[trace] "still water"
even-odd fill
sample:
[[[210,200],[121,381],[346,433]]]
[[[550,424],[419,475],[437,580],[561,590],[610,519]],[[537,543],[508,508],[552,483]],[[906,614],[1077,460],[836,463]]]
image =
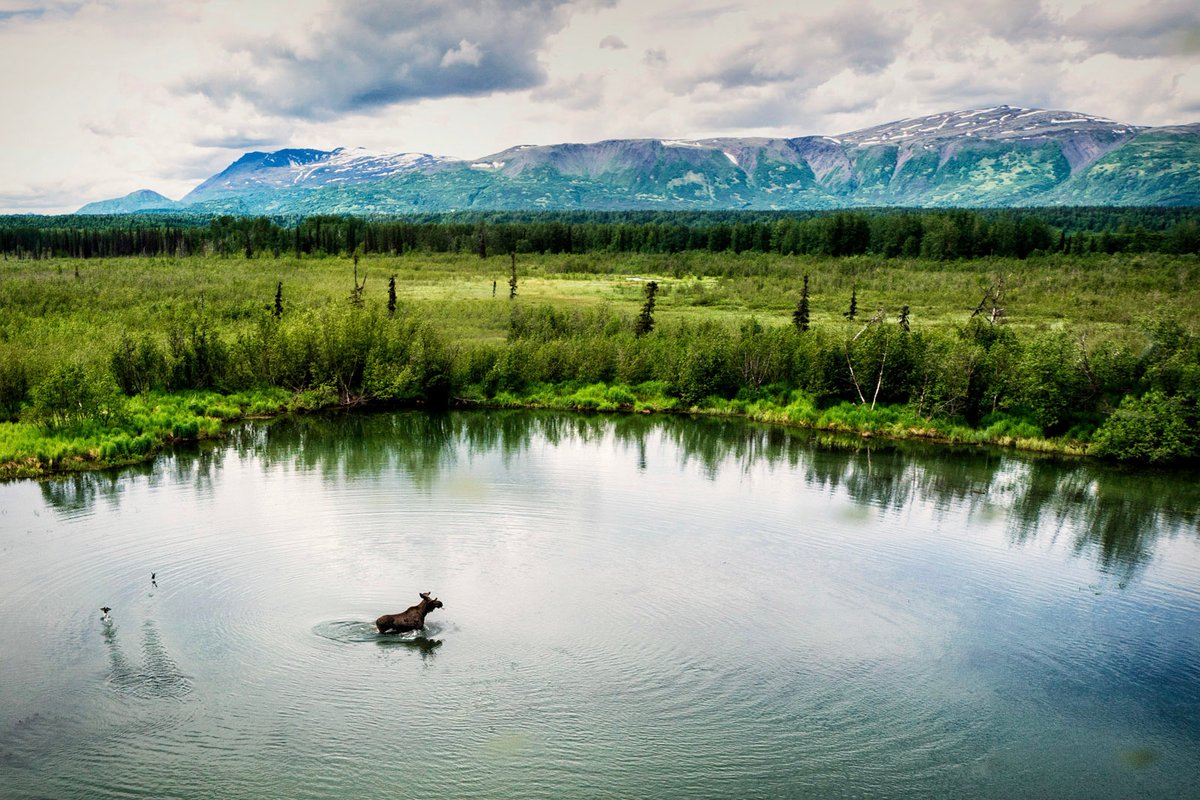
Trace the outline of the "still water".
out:
[[[408,413],[289,419],[247,426],[218,446],[179,452],[140,468],[0,486],[0,797],[18,798],[352,798],[1197,797],[1200,772],[1200,492],[1194,475],[1144,473],[998,454],[877,444],[840,447],[792,432],[727,421],[479,412],[433,416]],[[371,622],[416,603],[421,590],[441,598],[422,636],[380,637]]]

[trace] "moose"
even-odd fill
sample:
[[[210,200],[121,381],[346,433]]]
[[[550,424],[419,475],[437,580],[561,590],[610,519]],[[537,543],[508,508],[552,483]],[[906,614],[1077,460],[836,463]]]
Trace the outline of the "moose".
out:
[[[378,618],[375,623],[379,633],[402,633],[423,629],[426,615],[435,609],[444,607],[439,599],[430,597],[430,592],[419,593],[421,602],[400,613],[383,615]]]

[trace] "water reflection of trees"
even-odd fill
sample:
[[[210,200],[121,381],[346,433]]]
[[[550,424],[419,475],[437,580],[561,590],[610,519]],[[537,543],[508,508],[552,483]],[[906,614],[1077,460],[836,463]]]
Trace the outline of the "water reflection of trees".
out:
[[[1075,551],[1095,558],[1102,570],[1131,574],[1151,556],[1156,538],[1200,531],[1200,487],[1183,475],[1119,469],[1102,463],[1016,456],[1004,451],[948,448],[917,443],[843,438],[731,419],[613,415],[582,415],[510,411],[425,414],[416,412],[320,415],[283,418],[237,427],[223,445],[186,449],[129,470],[75,474],[40,484],[47,504],[69,515],[84,512],[100,498],[117,502],[124,482],[140,476],[152,484],[167,481],[193,485],[199,492],[209,492],[226,458],[257,459],[264,467],[312,471],[336,480],[376,479],[385,474],[400,474],[419,486],[431,486],[466,460],[496,452],[507,465],[537,444],[616,442],[630,453],[630,469],[646,469],[650,443],[670,443],[682,466],[692,466],[711,479],[728,470],[747,471],[764,465],[795,470],[810,488],[843,493],[855,503],[885,511],[921,501],[937,509],[965,509],[968,515],[1008,510],[1011,538],[1017,543],[1047,536],[1071,536]]]

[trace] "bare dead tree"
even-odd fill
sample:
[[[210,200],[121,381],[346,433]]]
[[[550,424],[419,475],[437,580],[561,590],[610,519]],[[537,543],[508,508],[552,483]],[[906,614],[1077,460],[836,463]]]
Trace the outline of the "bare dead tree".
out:
[[[364,304],[363,296],[367,275],[365,270],[361,284],[357,276],[358,257],[357,252],[354,257],[354,287],[349,298],[351,305],[357,308],[362,308]]]
[[[988,289],[970,317],[973,318],[982,314],[986,314],[990,324],[997,325],[1005,315],[1005,309],[1002,304],[1005,291],[1005,280],[1002,274]]]
[[[884,309],[879,309],[855,335],[844,343],[844,351],[849,372],[861,405],[866,405],[866,400],[853,365],[849,346],[854,343],[874,325],[882,326],[887,314]],[[870,408],[874,410],[878,395],[881,388],[888,350],[888,343],[885,336],[883,351],[877,375],[877,380]]]

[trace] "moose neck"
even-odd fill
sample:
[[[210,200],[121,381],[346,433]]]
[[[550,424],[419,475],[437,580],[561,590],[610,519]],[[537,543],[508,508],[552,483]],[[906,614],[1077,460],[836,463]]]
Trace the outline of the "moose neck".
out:
[[[430,609],[431,600],[423,598],[416,608],[422,622],[422,624]]]

